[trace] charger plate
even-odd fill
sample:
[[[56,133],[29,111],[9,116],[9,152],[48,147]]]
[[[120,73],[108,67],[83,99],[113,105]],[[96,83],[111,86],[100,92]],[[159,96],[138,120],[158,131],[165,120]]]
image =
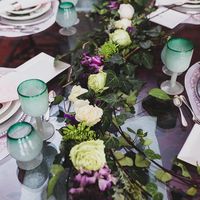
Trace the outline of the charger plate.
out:
[[[44,4],[43,4],[36,10],[30,13],[23,15],[15,15],[8,13],[10,12],[5,12],[1,13],[1,17],[6,18],[4,19],[15,20],[20,21],[33,19],[38,17],[42,15],[48,11],[51,7],[51,2],[48,3]]]

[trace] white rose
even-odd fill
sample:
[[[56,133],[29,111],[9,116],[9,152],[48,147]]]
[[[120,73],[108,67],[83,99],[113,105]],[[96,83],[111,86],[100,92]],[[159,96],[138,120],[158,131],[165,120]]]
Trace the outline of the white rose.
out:
[[[103,114],[103,110],[100,108],[96,106],[88,105],[84,106],[82,106],[76,110],[76,112],[75,117],[77,121],[81,122],[85,122],[87,126],[92,126],[99,122],[100,121]]]
[[[120,6],[118,10],[119,15],[120,13],[120,18],[123,19],[124,18],[128,19],[132,19],[134,12],[135,12],[134,9],[131,4],[120,4]]]
[[[126,30],[129,26],[130,28],[132,23],[131,20],[124,18],[115,22],[115,28],[122,29]]]
[[[88,104],[91,103],[87,100],[76,100],[74,103],[74,110],[75,112],[80,108],[84,106],[90,105]]]
[[[68,98],[69,100],[70,101],[75,102],[77,99],[78,101],[77,97],[83,94],[88,92],[88,90],[84,88],[80,87],[82,86],[75,86],[77,85],[73,86],[73,87],[70,94]]]

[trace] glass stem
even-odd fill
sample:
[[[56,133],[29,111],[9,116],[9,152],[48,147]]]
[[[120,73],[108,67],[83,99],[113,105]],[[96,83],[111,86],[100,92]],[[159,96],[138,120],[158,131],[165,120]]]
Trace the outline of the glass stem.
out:
[[[171,76],[171,78],[170,82],[171,88],[175,87],[176,83],[176,81],[178,73],[177,72],[173,72]]]
[[[43,128],[42,121],[40,117],[36,117],[36,123],[37,129],[42,135],[43,131]]]

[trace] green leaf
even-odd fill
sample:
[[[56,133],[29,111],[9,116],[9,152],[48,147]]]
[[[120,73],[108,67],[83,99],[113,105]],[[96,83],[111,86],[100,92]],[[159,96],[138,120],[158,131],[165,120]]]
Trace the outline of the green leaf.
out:
[[[115,64],[121,65],[124,64],[124,60],[123,57],[118,54],[114,54],[114,56],[113,54],[109,60],[110,63]]]
[[[171,174],[169,174],[169,173],[162,170],[163,169],[158,169],[155,173],[155,177],[162,182],[165,183],[171,180],[172,178]]]
[[[47,196],[50,197],[53,193],[55,186],[60,176],[64,170],[63,166],[57,164],[53,164],[50,171],[52,175],[52,176],[49,181],[48,183],[47,192]]]
[[[98,99],[103,101],[113,106],[114,105],[118,102],[118,96],[116,94],[112,93],[108,94],[104,96],[98,97]]]
[[[177,161],[175,164],[182,169],[181,170],[182,173],[181,173],[184,177],[191,178],[191,176],[189,172],[186,167],[185,165],[184,167],[184,164],[180,162]]]
[[[109,134],[105,134],[103,138],[102,138],[104,141],[105,146],[107,149],[111,149],[114,148],[115,149],[119,147],[119,143],[118,139],[113,136]]]
[[[156,159],[160,159],[162,157],[160,155],[155,153],[152,149],[145,149],[144,152],[147,157],[152,160]]]
[[[191,196],[195,196],[197,193],[197,189],[194,187],[190,187],[186,192],[187,195]]]
[[[171,99],[168,94],[167,94],[162,90],[158,88],[154,88],[150,90],[148,94],[149,94],[149,95],[162,100],[170,100]]]
[[[150,193],[152,195],[156,194],[158,189],[157,185],[155,183],[149,182],[151,183],[147,183],[147,185],[145,187],[146,191]]]
[[[144,49],[149,49],[152,45],[153,47],[153,42],[150,40],[146,40],[148,41],[140,42],[140,46]]]
[[[119,80],[114,71],[108,70],[105,72],[107,73],[106,82],[105,86],[110,88],[114,88],[119,86],[120,83]]]
[[[118,161],[121,166],[128,166],[129,167],[133,166],[133,160],[129,157],[125,157],[119,160]]]
[[[200,174],[200,167],[197,161],[197,172],[199,176]]]
[[[134,130],[129,127],[127,127],[127,130],[132,133],[135,134],[136,134]]]
[[[153,67],[153,56],[148,52],[142,52],[141,57],[141,61],[143,66],[148,69],[152,69]]]
[[[105,132],[110,126],[112,122],[112,113],[109,107],[107,108],[105,108],[103,114],[101,121],[102,126],[101,127],[102,131]]]
[[[145,132],[141,129],[138,129],[136,134],[137,134],[138,137],[142,138],[147,136],[147,132]]]
[[[163,200],[163,194],[159,192],[157,193],[153,196],[153,200]]]
[[[63,96],[59,95],[57,96],[56,96],[52,104],[55,105],[57,105],[63,101]]]
[[[141,168],[145,168],[149,167],[150,163],[149,161],[145,159],[143,155],[139,154],[136,154],[135,160],[135,164],[136,166]]]
[[[117,160],[119,160],[125,157],[125,156],[122,152],[118,151],[116,151],[115,150],[114,155]]]
[[[130,106],[133,106],[136,102],[137,98],[136,93],[138,92],[134,91],[131,91],[127,97],[126,99],[126,103]]]
[[[133,75],[135,72],[135,70],[137,66],[131,63],[127,63],[123,68],[123,70],[126,75],[133,76]]]
[[[123,113],[121,114],[116,116],[116,119],[115,117],[117,125],[119,126],[123,125],[125,121],[128,117],[128,113]]]
[[[152,139],[148,138],[145,138],[143,144],[145,146],[150,146],[152,143]]]
[[[160,35],[162,30],[161,26],[156,26],[152,28],[152,29],[144,31],[146,34],[147,35],[151,37],[158,37]]]
[[[118,138],[120,146],[123,147],[130,147],[131,146],[126,140],[123,136],[121,136]],[[125,135],[128,140],[131,140],[130,136],[126,133],[124,132]]]

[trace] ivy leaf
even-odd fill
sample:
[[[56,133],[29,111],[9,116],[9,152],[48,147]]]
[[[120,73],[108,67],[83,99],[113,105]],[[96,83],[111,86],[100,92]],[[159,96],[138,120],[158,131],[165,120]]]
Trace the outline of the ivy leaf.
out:
[[[145,149],[144,152],[147,157],[152,160],[156,159],[160,159],[162,157],[160,155],[155,153],[152,149]]]
[[[150,36],[151,37],[158,37],[160,34],[162,30],[161,26],[156,26],[151,29],[146,31],[145,30],[146,35]]]
[[[153,67],[153,56],[148,52],[142,52],[141,59],[141,61],[144,67],[148,69],[152,69]]]
[[[150,163],[149,161],[145,159],[143,155],[139,154],[136,154],[135,160],[135,164],[136,166],[141,168],[145,168],[149,167]]]
[[[176,165],[181,168],[181,172],[183,173],[181,173],[184,177],[191,178],[191,176],[189,172],[186,167],[185,165],[184,167],[184,164],[177,161],[176,163],[175,161],[175,165]]]
[[[165,170],[159,169],[155,172],[155,177],[162,182],[166,183],[167,182],[171,180],[172,178],[171,174],[168,174],[170,173],[163,171]]]
[[[148,182],[146,186],[145,187],[146,191],[150,193],[152,196],[157,193],[157,191],[158,189],[156,184],[151,182],[149,184]]]
[[[118,101],[118,99],[117,94],[111,93],[109,94],[108,94],[104,96],[98,97],[98,99],[103,101],[111,105],[111,106],[115,105]]]
[[[60,104],[63,100],[63,96],[59,95],[57,96],[56,96],[52,104],[55,105],[56,105]]]
[[[153,196],[153,200],[163,200],[163,194],[159,192],[157,193]]]
[[[104,132],[110,127],[112,120],[112,111],[111,113],[109,108],[105,108],[103,114],[101,121],[102,125],[101,127],[103,132]]]
[[[123,57],[118,54],[114,54],[114,56],[113,54],[109,60],[110,63],[120,65],[124,64],[124,60]]]
[[[148,94],[149,94],[149,95],[162,100],[170,100],[171,99],[168,94],[167,94],[162,90],[158,88],[154,88],[150,90]]]
[[[115,149],[119,147],[119,143],[118,139],[113,136],[109,134],[105,134],[103,138],[102,138],[104,141],[105,147],[108,149],[116,148]]]
[[[128,158],[127,156],[119,160],[118,161],[121,166],[126,166],[130,167],[133,166],[133,161],[129,156]]]
[[[134,73],[137,66],[131,63],[127,63],[124,67],[124,72],[126,75],[133,76]]]
[[[144,49],[147,49],[151,47],[152,45],[153,47],[153,42],[150,40],[146,40],[148,41],[140,42],[140,46]]]
[[[118,87],[120,82],[119,81],[119,80],[114,71],[108,70],[106,72],[107,74],[105,87],[106,86],[110,88],[113,88]]]
[[[187,195],[191,196],[195,196],[197,193],[197,189],[194,187],[190,187],[186,192]]]

